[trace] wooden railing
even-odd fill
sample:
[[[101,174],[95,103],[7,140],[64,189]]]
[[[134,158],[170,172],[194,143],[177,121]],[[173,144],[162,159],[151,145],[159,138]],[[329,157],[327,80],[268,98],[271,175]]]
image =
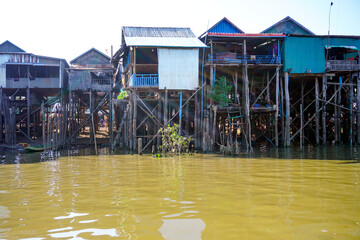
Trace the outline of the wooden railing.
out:
[[[158,78],[158,74],[134,74],[131,76],[130,83],[130,87],[156,87],[159,85]]]
[[[360,64],[355,60],[327,60],[326,63],[326,70],[329,71],[359,71],[360,69]]]
[[[247,63],[248,64],[281,64],[281,59],[280,55],[245,55],[233,53],[218,53],[213,55],[209,55],[208,62],[208,63],[229,64],[245,64],[246,61]]]

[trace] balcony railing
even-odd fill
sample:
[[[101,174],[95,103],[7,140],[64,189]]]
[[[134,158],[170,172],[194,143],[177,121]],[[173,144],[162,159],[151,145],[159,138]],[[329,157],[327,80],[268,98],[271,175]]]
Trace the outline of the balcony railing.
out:
[[[208,61],[209,63],[228,64],[245,64],[246,61],[247,63],[248,64],[281,64],[281,59],[280,55],[244,55],[233,53],[223,53],[219,54],[209,55]]]
[[[130,79],[130,87],[156,87],[159,85],[158,78],[158,74],[133,74]]]
[[[359,71],[360,69],[360,64],[355,60],[327,60],[326,63],[326,67],[327,71]]]

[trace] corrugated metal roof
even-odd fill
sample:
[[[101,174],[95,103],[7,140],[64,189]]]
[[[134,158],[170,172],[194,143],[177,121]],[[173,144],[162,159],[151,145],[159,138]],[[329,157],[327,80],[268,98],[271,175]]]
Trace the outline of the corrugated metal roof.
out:
[[[194,38],[196,37],[190,28],[180,28],[158,27],[131,27],[125,26],[122,31],[124,36],[127,37],[156,37],[177,38]]]
[[[258,34],[258,33],[253,34],[247,33],[208,33],[209,36],[217,36],[234,37],[286,37],[286,35],[285,34],[277,33],[262,33]]]
[[[125,41],[127,46],[132,46],[153,47],[171,47],[190,48],[206,48],[207,46],[198,39],[196,38],[190,38],[164,37],[125,37]]]

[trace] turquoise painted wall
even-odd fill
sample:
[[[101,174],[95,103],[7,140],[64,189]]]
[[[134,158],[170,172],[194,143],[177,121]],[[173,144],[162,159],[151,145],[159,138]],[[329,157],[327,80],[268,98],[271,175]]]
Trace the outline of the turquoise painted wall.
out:
[[[285,39],[284,47],[283,52],[283,62],[284,66],[283,68],[284,72],[292,69],[290,73],[308,73],[306,72],[315,73],[324,73],[325,69],[325,48],[323,42],[321,38],[309,37],[296,37],[290,36]]]
[[[320,37],[304,37],[290,36],[285,38],[284,48],[282,52],[283,54],[283,65],[284,63],[283,71],[288,71],[289,69],[293,69],[290,73],[325,73],[325,47],[328,43],[328,39],[326,36]],[[353,38],[349,37],[348,38],[330,37],[329,40],[329,45],[342,46],[352,46],[356,47],[360,50],[360,39]]]

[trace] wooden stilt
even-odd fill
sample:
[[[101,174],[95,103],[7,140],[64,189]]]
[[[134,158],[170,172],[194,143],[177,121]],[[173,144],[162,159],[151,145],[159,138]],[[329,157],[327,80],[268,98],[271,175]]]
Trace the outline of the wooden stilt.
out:
[[[275,115],[275,122],[274,120],[275,128],[275,146],[277,147],[279,146],[278,131],[278,127],[279,109],[279,73],[280,69],[278,66],[276,69],[276,87],[275,92],[276,90],[275,97],[276,98],[275,101],[276,106]]]
[[[46,151],[46,125],[45,110],[44,103],[43,101],[41,105],[42,121],[42,138],[44,151]]]
[[[199,139],[200,131],[200,123],[199,114],[200,110],[199,95],[197,92],[195,95],[195,105],[194,128],[194,139],[195,149],[200,148],[200,143]]]
[[[136,131],[136,129],[133,129],[133,123],[134,101],[134,96],[135,95],[131,94],[131,98],[129,103],[130,105],[130,112],[127,124],[128,126],[129,131],[128,132],[128,137],[127,139],[129,148],[132,149],[133,149],[133,140],[132,135],[133,137],[133,131]]]
[[[326,144],[326,110],[326,106],[325,104],[327,100],[326,94],[327,84],[327,78],[326,74],[323,74],[322,79],[322,90],[323,94],[322,96],[323,100],[323,104],[322,109],[323,107],[322,114],[322,130],[323,144]]]
[[[212,134],[211,138],[213,142],[212,147],[212,151],[214,151],[216,143],[216,128],[217,130],[216,126],[217,110],[217,106],[215,105],[213,105],[213,110],[214,112],[213,119]]]
[[[91,115],[91,119],[93,117],[94,103],[93,99],[94,99],[93,95],[93,91],[91,90],[90,89],[89,102],[89,110]],[[92,144],[94,140],[94,135],[95,129],[91,129],[93,128],[93,124],[92,123],[88,124],[90,125],[90,144]]]
[[[303,148],[304,140],[303,124],[303,104],[300,104],[300,130],[301,128],[300,135],[300,148]]]
[[[301,125],[300,130],[301,128],[300,137],[300,146],[302,149],[304,142],[304,130],[303,126],[304,120],[303,108],[304,104],[304,81],[306,81],[307,80],[302,80],[301,83],[301,96],[300,113],[300,121]]]
[[[357,127],[357,144],[360,145],[360,72],[357,72],[356,83],[357,88],[356,91],[357,107],[357,121],[356,119]]]
[[[0,142],[3,143],[3,89],[4,88],[0,87]]]
[[[162,93],[160,92],[156,93],[158,94],[158,118],[161,122],[162,116],[162,110],[163,102]],[[159,150],[159,148],[161,144],[161,135],[159,134],[157,138],[157,147]],[[158,127],[157,129],[159,132],[160,128],[160,127]]]
[[[244,111],[245,126],[244,128],[246,136],[246,146],[247,152],[252,151],[252,148],[251,143],[252,139],[250,117],[250,103],[249,88],[248,69],[247,62],[245,59],[245,64],[243,67],[243,83],[244,103],[243,107]],[[244,40],[243,47],[243,52],[246,57],[246,40]]]
[[[109,125],[108,123],[109,129],[110,149],[112,149],[112,145],[114,140],[113,137],[113,94],[112,83],[111,86],[111,90],[109,96],[109,119],[108,117]]]
[[[285,117],[284,100],[284,94],[283,79],[281,79],[280,84],[280,98],[281,116],[281,137],[282,145],[284,146],[286,145],[285,138]]]
[[[341,111],[339,105],[340,106],[342,101],[341,97],[341,93],[342,87],[340,84],[339,88],[340,90],[338,92],[338,100],[337,104],[338,106],[336,106],[337,110],[337,114],[338,128],[338,140],[340,144],[342,142],[341,137],[342,124],[341,123]]]
[[[182,103],[183,93],[181,89],[179,93],[179,99],[180,97],[179,102],[179,135],[181,135],[182,131]]]
[[[188,101],[185,106],[185,133],[187,137],[189,136],[190,132],[190,122],[189,107],[189,103],[190,105],[189,101]],[[186,99],[189,99],[190,95],[188,92],[186,95]],[[160,117],[159,119],[161,119]]]
[[[353,78],[354,77],[350,76],[350,92],[349,96],[350,104],[349,108],[351,109],[349,113],[350,114],[349,121],[349,137],[350,145],[354,144],[353,143],[353,121],[354,123],[353,115],[354,117],[353,110],[353,95],[354,97],[353,90]]]
[[[165,94],[164,98],[165,96],[164,105],[164,128],[166,128],[168,124],[168,113],[169,115],[168,110],[168,91],[169,90],[165,89],[165,93],[163,94]]]
[[[134,104],[133,117],[133,123],[132,121],[133,129],[133,150],[136,150],[137,146],[137,129],[136,131],[137,127],[137,98],[136,94],[137,95],[136,91],[134,91],[134,96],[133,100]]]
[[[339,141],[339,127],[338,123],[339,125],[338,118],[338,106],[337,108],[338,100],[338,93],[335,94],[334,103],[334,120],[335,128],[334,132],[335,130],[334,136],[335,134],[335,143],[338,143]],[[337,86],[335,84],[334,86],[334,92],[338,91],[337,90]]]
[[[317,76],[315,79],[315,103],[316,119],[315,117],[316,125],[316,144],[318,145],[320,142],[319,131],[320,127],[319,122],[320,118],[319,111],[319,84]]]
[[[27,90],[27,134],[30,138],[30,89],[28,85]]]
[[[289,87],[289,74],[290,73],[286,72],[284,74],[284,83],[285,101],[285,129],[286,129],[285,133],[285,137],[286,141],[285,146],[290,146],[290,106]]]

